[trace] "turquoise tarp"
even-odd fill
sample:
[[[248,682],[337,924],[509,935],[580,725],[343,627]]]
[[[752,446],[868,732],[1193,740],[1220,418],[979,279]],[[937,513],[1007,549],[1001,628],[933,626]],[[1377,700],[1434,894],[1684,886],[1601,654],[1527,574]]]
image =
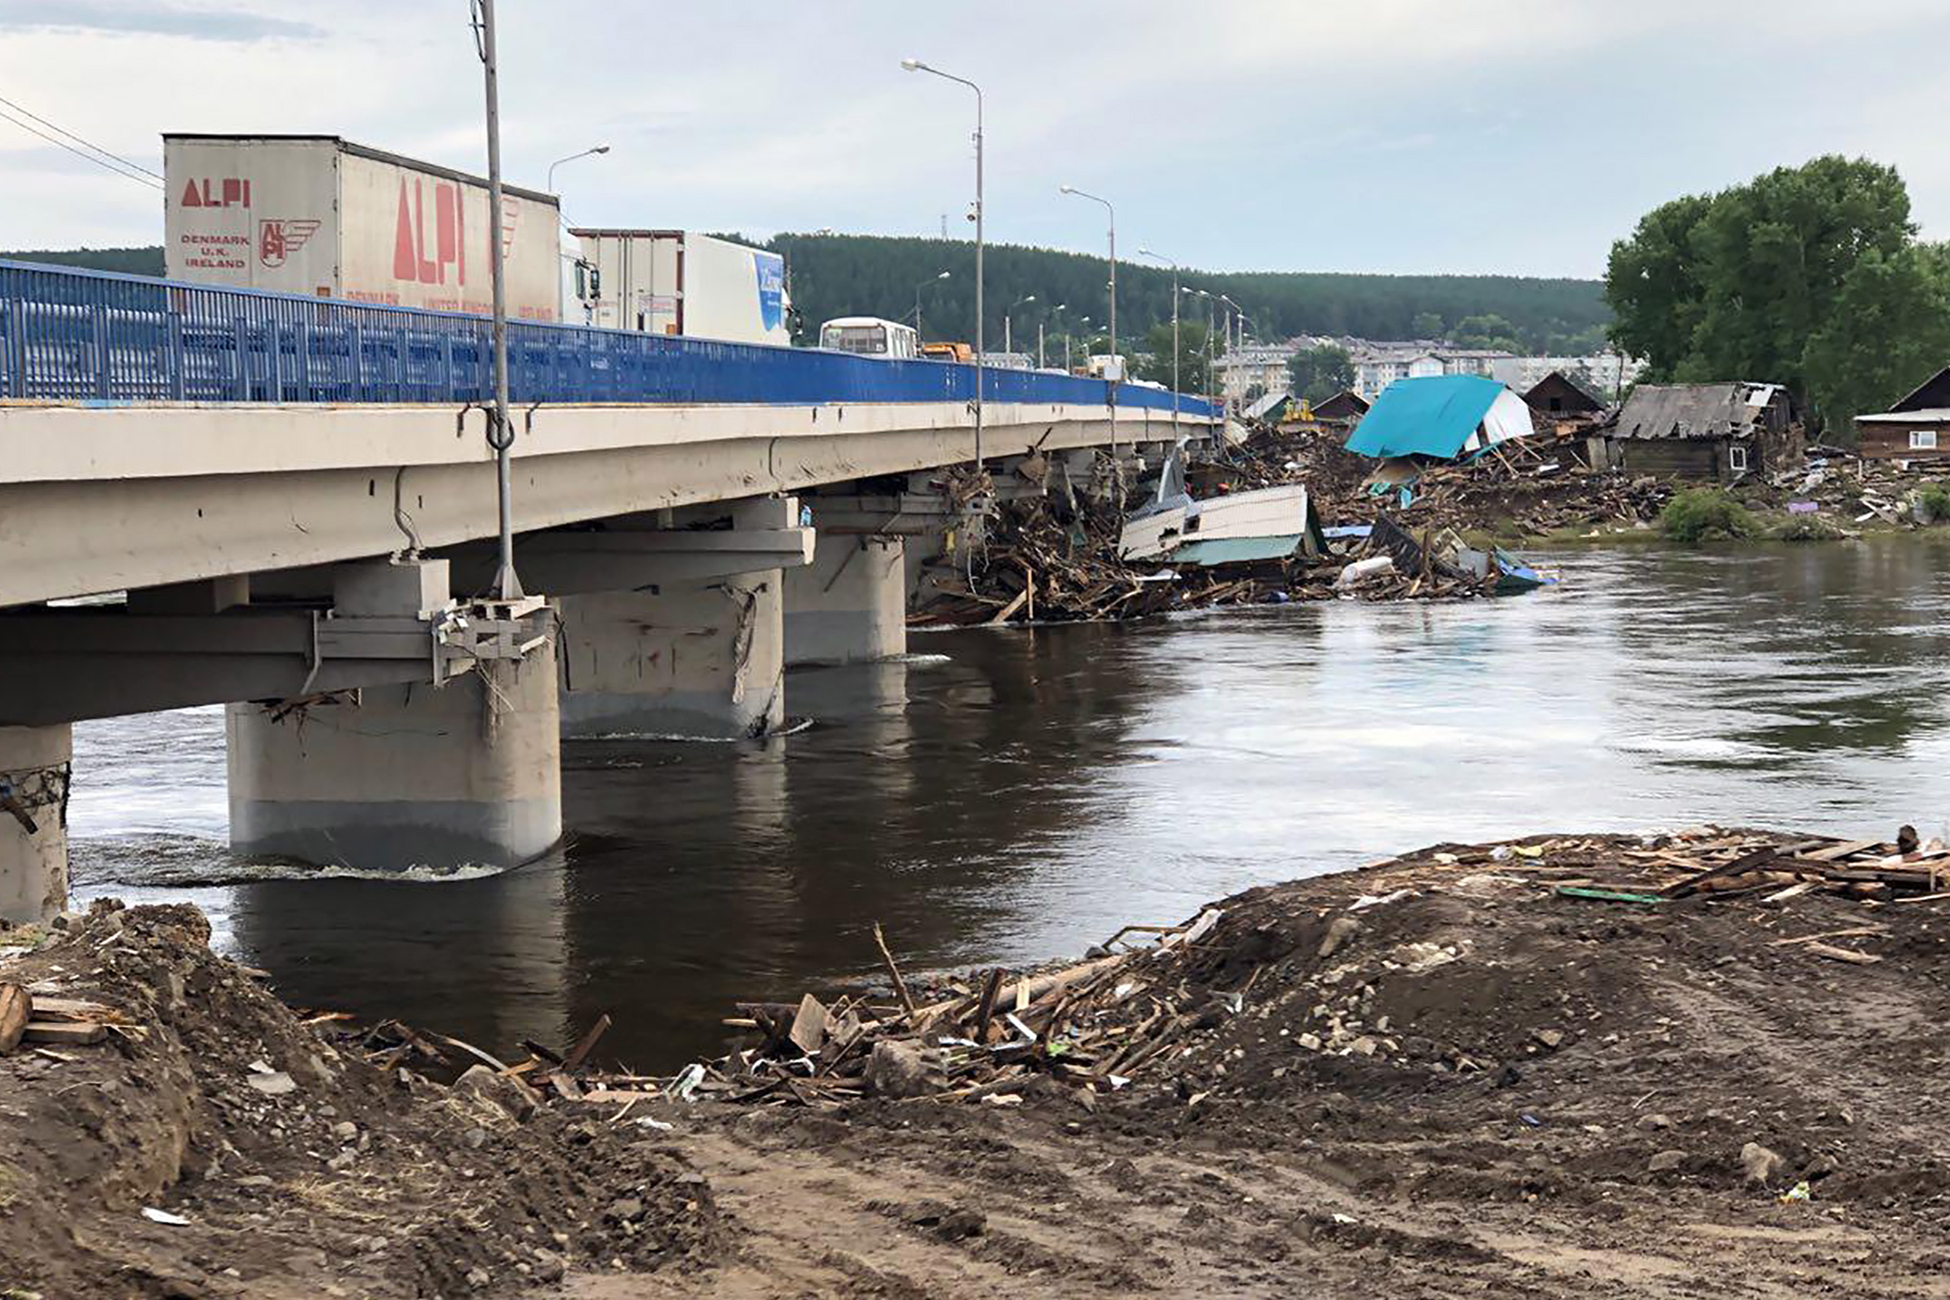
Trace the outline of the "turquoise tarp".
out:
[[[1471,434],[1479,427],[1505,386],[1483,376],[1453,375],[1398,380],[1385,389],[1355,427],[1346,444],[1349,450],[1371,457],[1386,458],[1419,454],[1448,459],[1456,457]]]

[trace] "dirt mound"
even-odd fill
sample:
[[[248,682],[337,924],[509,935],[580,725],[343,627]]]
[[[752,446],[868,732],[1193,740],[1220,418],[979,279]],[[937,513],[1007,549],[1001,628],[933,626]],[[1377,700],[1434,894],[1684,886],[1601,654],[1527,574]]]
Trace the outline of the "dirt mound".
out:
[[[654,1147],[648,1130],[602,1126],[584,1116],[535,1108],[521,1085],[505,1080],[446,1087],[402,1070],[385,1073],[335,1049],[235,964],[212,955],[202,914],[184,906],[122,908],[104,902],[30,953],[0,965],[0,980],[26,985],[36,996],[91,1000],[108,1007],[109,1038],[98,1046],[21,1045],[0,1066],[0,1287],[7,1295],[220,1297],[413,1296],[504,1293],[557,1277],[581,1260],[645,1272],[714,1258],[724,1235],[709,1187],[692,1167]]]

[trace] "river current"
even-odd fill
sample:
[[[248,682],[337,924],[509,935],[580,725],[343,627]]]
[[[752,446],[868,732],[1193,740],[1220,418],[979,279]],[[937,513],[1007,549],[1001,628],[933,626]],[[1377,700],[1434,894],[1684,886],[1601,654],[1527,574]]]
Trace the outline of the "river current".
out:
[[[220,947],[267,971],[294,1005],[405,1019],[505,1052],[521,1036],[559,1045],[603,1011],[615,1018],[601,1057],[665,1071],[719,1047],[718,1020],[738,998],[785,998],[878,969],[869,924],[878,919],[905,963],[922,968],[1071,956],[1127,923],[1173,923],[1230,891],[1350,865],[1439,840],[1469,841],[1547,831],[1641,830],[1713,822],[1890,836],[1906,820],[1927,835],[1950,833],[1950,545],[1893,537],[1852,544],[1686,551],[1654,546],[1544,556],[1565,581],[1534,595],[1454,604],[1319,604],[1193,614],[1155,622],[916,634],[904,661],[790,674],[787,709],[811,725],[768,743],[572,742],[564,745],[565,847],[517,871],[425,878],[301,877],[227,854],[221,710],[195,710],[78,725],[71,825],[77,896],[192,901],[210,913]]]

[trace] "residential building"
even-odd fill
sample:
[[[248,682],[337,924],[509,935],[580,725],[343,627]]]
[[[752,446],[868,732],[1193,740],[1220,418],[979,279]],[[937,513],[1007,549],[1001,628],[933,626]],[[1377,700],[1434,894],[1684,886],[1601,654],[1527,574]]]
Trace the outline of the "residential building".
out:
[[[1860,454],[1867,458],[1906,460],[1933,460],[1950,454],[1950,367],[1946,367],[1892,406],[1889,412],[1859,416],[1856,420]]]
[[[1588,355],[1545,355],[1509,357],[1493,364],[1490,375],[1520,392],[1528,391],[1553,372],[1559,373],[1607,402],[1616,403],[1624,390],[1637,382],[1648,363],[1613,351]]]
[[[1247,344],[1221,355],[1215,364],[1221,395],[1233,405],[1242,405],[1266,393],[1290,391],[1290,378],[1287,362],[1299,350],[1293,343],[1277,344]]]
[[[1610,425],[1598,431],[1606,444],[1606,464],[1631,472],[1726,483],[1750,475],[1772,474],[1802,464],[1806,447],[1786,387],[1774,384],[1725,382],[1689,385],[1641,385],[1634,390]]]

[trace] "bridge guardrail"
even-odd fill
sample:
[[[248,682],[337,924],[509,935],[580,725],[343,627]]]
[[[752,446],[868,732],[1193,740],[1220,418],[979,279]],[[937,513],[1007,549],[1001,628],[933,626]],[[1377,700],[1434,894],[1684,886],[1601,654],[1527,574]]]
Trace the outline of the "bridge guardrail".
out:
[[[491,395],[490,323],[483,317],[199,285],[98,271],[0,261],[0,397],[41,400],[314,403],[484,403]],[[808,404],[971,400],[976,387],[974,366],[928,360],[879,359],[813,349],[785,348],[535,322],[510,322],[508,338],[511,400],[517,403]],[[988,402],[1105,406],[1114,398],[1108,382],[1066,375],[986,369],[983,386]],[[1171,411],[1173,393],[1119,384],[1114,399],[1119,407]],[[1180,395],[1178,410],[1209,419],[1213,408],[1205,399]]]

